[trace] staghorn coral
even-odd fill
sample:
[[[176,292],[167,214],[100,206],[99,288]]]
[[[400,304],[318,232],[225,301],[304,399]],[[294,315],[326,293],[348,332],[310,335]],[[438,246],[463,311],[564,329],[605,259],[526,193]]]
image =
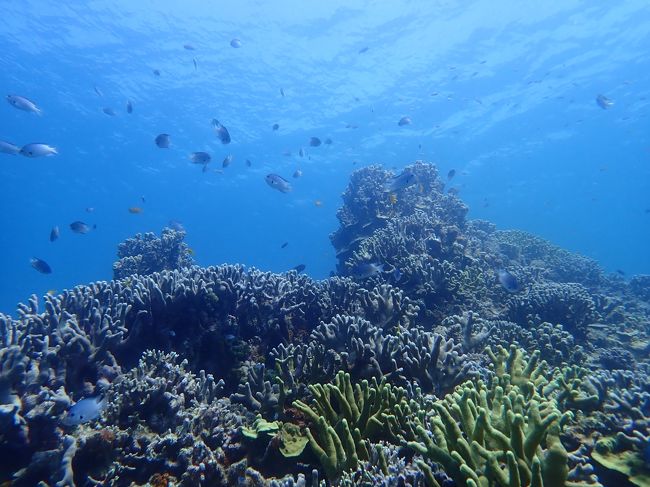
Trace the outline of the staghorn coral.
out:
[[[193,261],[189,247],[183,241],[185,237],[185,232],[164,228],[159,238],[153,233],[138,234],[119,244],[118,249],[118,259],[113,265],[113,279],[122,279],[134,274],[146,275],[165,270],[175,270],[193,266]]]

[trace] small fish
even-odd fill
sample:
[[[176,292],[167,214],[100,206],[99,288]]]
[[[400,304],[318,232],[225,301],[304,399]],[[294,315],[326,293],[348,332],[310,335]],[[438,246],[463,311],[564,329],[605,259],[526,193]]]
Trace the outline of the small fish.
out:
[[[57,149],[47,144],[39,143],[31,143],[26,145],[21,148],[20,153],[21,154],[27,157],[36,157],[49,156],[58,154]]]
[[[142,194],[140,198],[141,200],[141,201],[143,204],[146,203],[145,196],[143,195]]]
[[[229,133],[226,127],[221,124],[217,119],[212,119],[212,125],[214,130],[218,138],[222,144],[228,144],[232,141]]]
[[[158,69],[154,69],[153,72],[154,75],[158,77],[160,77],[161,73]]]
[[[195,71],[198,69],[198,64],[196,58],[194,58],[192,59]]]
[[[49,239],[51,243],[52,242],[56,241],[59,237],[60,233],[59,227],[57,226],[53,226],[51,230]]]
[[[283,249],[287,247],[288,246],[288,242],[284,242],[281,246],[281,249]]]
[[[404,189],[413,185],[417,183],[417,176],[409,171],[405,170],[399,175],[394,177],[390,180],[384,185],[384,192],[395,192]]]
[[[133,111],[133,103],[129,100],[127,100],[126,106],[126,110],[128,114],[131,114]]]
[[[196,164],[207,165],[211,160],[211,155],[205,152],[192,152],[189,157],[192,163]]]
[[[321,140],[317,137],[311,137],[309,143],[309,145],[313,147],[317,147],[321,145]]]
[[[81,221],[76,221],[70,224],[70,229],[75,233],[82,234],[86,234],[90,232],[91,230],[95,230],[97,225],[93,225],[92,228],[88,225],[85,223]]]
[[[302,171],[300,169],[296,169],[296,170],[293,174],[293,178],[298,178],[302,176]]]
[[[95,210],[95,208],[93,207],[86,207],[85,210],[87,213],[93,213]]]
[[[229,155],[225,157],[222,163],[222,167],[224,168],[228,167],[231,163],[233,159],[233,155]]]
[[[54,296],[58,293],[56,289],[50,289],[46,291],[46,294],[50,296]]]
[[[447,174],[447,180],[450,181],[453,179],[456,174],[456,170],[455,169],[451,169]]]
[[[264,178],[269,186],[283,193],[291,192],[292,188],[288,181],[276,174],[269,174]]]
[[[314,201],[314,205],[317,207],[322,207],[323,203],[322,201],[317,199],[317,200]]]
[[[111,108],[109,107],[105,107],[102,109],[103,113],[104,113],[109,116],[116,116],[116,112]]]
[[[86,398],[77,402],[69,408],[65,417],[62,422],[68,426],[76,426],[80,424],[92,421],[100,417],[102,412],[106,406],[106,398],[96,397]]]
[[[188,247],[186,251],[188,255],[194,256],[196,254],[193,248]]]
[[[390,204],[394,205],[397,203],[398,199],[396,194],[394,193],[390,193],[389,196],[389,200]]]
[[[367,47],[363,47],[365,48],[361,48],[358,52],[358,54],[362,54],[368,51],[369,48]]]
[[[508,271],[504,269],[499,269],[497,272],[498,281],[503,288],[510,293],[514,293],[520,290],[519,284],[515,276]]]
[[[345,128],[352,129],[357,129],[358,127],[358,125],[354,124],[348,124],[350,123],[346,124]]]
[[[45,274],[51,274],[52,270],[48,263],[43,260],[42,260],[38,258],[34,257],[30,259],[30,263],[33,268],[39,272]]]
[[[231,47],[235,48],[239,48],[242,47],[242,43],[239,39],[235,38],[233,38],[230,42]]]
[[[620,275],[623,276],[627,275],[626,274],[625,271],[624,271],[620,269],[616,269],[615,272]]]
[[[280,124],[276,123],[272,125],[272,129],[273,131],[277,131],[279,129],[279,125]]]
[[[290,269],[295,271],[298,273],[302,272],[306,269],[306,265],[304,264],[300,264]]]
[[[185,44],[183,45],[184,49],[188,50],[193,51],[195,50],[194,46],[193,46],[190,44]]]
[[[283,150],[282,155],[286,157],[291,157],[292,153],[290,150],[286,149],[287,150]]]
[[[170,220],[168,223],[169,228],[179,232],[185,232],[185,229],[183,225],[180,221],[176,220]]]
[[[392,273],[392,275],[394,279],[396,282],[400,280],[402,276],[402,275],[401,271],[397,268],[395,267]]]
[[[15,155],[21,152],[21,148],[9,142],[4,141],[0,140],[0,153],[3,153]]]
[[[99,87],[95,85],[94,88],[95,93],[99,96],[101,97],[103,96],[103,92],[99,89]]]
[[[305,155],[305,152],[303,148],[301,147],[299,151],[299,155],[302,159]]]
[[[598,106],[599,106],[603,109],[607,109],[611,108],[614,104],[612,100],[605,96],[601,94],[599,94],[596,98],[596,102]]]
[[[155,140],[155,144],[160,148],[169,148],[171,143],[170,134],[163,133],[156,136]]]
[[[327,138],[324,140],[324,144],[327,145],[331,145],[333,142],[331,138]]]
[[[363,262],[354,266],[350,271],[349,275],[355,279],[366,279],[377,275],[384,271],[384,264],[375,263]]]
[[[41,116],[41,111],[34,102],[24,97],[17,95],[7,95],[6,100],[13,106],[21,110],[35,113]]]
[[[129,207],[128,209],[129,213],[134,214],[139,214],[143,212],[143,209],[140,207]]]
[[[246,165],[247,167],[251,167],[252,166],[252,162],[248,159],[246,159]]]
[[[398,121],[398,126],[401,126],[410,125],[412,122],[410,118],[411,117],[405,116]]]
[[[284,88],[280,88],[280,93],[282,97],[285,97],[285,93],[283,89]]]

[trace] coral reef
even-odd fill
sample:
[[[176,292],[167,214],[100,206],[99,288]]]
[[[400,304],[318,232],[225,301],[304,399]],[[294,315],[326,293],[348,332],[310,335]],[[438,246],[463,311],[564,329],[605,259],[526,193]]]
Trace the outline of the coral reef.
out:
[[[193,260],[190,249],[183,241],[185,237],[185,232],[164,228],[159,238],[153,233],[138,234],[119,244],[118,249],[118,260],[113,265],[113,273],[114,279],[122,279],[134,274],[146,275],[165,270],[177,270],[193,265]]]
[[[238,265],[194,267],[182,232],[138,235],[120,245],[114,280],[75,287],[56,296],[31,297],[11,316],[0,314],[0,482],[20,486],[44,485],[187,486],[199,485],[298,486],[590,486],[645,485],[650,447],[650,281],[647,276],[606,276],[594,261],[566,251],[526,232],[497,230],[491,222],[466,220],[468,207],[443,184],[434,165],[418,161],[405,168],[413,183],[389,192],[392,173],[374,165],[354,172],[337,215],[341,226],[332,236],[340,274],[319,282],[294,271],[276,274]],[[504,268],[518,280],[516,288],[505,289],[496,277]],[[72,414],[87,401],[97,408],[88,416]],[[358,273],[363,264],[374,264],[369,276]]]

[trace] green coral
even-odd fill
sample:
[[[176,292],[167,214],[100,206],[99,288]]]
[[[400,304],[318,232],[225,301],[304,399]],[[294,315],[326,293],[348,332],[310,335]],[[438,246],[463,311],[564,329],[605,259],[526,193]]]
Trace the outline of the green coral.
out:
[[[423,417],[418,404],[407,399],[405,390],[388,384],[383,380],[379,383],[374,379],[370,382],[365,380],[358,384],[352,385],[349,374],[339,372],[333,384],[318,384],[308,386],[314,398],[314,404],[310,406],[300,401],[294,401],[294,406],[305,414],[312,422],[316,435],[307,429],[308,441],[330,480],[338,478],[342,472],[356,469],[360,460],[368,460],[370,441],[385,440],[398,443],[406,439],[415,438],[415,433],[409,421],[419,416]]]
[[[460,485],[488,486],[499,485],[516,487],[525,486],[565,486],[568,473],[566,452],[557,438],[560,412],[540,397],[526,398],[519,386],[513,385],[504,390],[495,379],[491,388],[487,388],[480,380],[476,385],[468,382],[461,386],[453,393],[433,405],[437,414],[428,421],[431,433],[421,423],[416,427],[420,441],[408,442],[409,446],[429,460],[441,464],[446,472]]]
[[[643,449],[650,445],[650,437],[644,437],[639,431],[635,431],[631,437],[620,432],[615,436],[606,437],[598,440],[592,453],[592,457],[605,468],[618,472],[624,475],[628,478],[629,482],[640,487],[646,487],[650,485],[650,468],[643,454]]]

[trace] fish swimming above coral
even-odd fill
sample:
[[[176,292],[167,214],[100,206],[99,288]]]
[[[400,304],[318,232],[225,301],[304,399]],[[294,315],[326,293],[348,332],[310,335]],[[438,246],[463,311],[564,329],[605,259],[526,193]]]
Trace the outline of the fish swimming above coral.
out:
[[[30,259],[30,263],[33,268],[39,272],[43,274],[51,274],[52,270],[49,264],[43,260],[35,257],[34,257]]]
[[[31,158],[52,156],[58,154],[58,152],[56,148],[47,144],[41,143],[31,143],[21,147],[20,154]]]
[[[605,110],[610,108],[614,105],[614,101],[613,101],[604,95],[600,94],[596,97],[596,102],[598,106]]]
[[[498,281],[505,290],[511,293],[515,293],[520,290],[520,286],[518,281],[514,275],[508,271],[504,269],[499,269],[497,272]]]
[[[21,148],[9,142],[0,140],[0,153],[15,155],[21,152]]]
[[[394,177],[384,184],[384,192],[396,192],[407,188],[417,183],[418,180],[416,175],[410,171],[404,170],[402,173]]]
[[[7,95],[6,100],[13,106],[21,110],[30,112],[35,113],[41,116],[41,110],[37,107],[35,103],[27,98],[17,95]]]
[[[269,174],[264,178],[269,186],[283,193],[289,193],[292,189],[291,184],[287,180],[276,174]]]
[[[101,397],[88,397],[80,400],[70,407],[62,421],[67,426],[75,426],[98,419],[106,406],[106,399]]]
[[[223,125],[216,119],[213,119],[211,123],[214,131],[221,143],[225,145],[231,143],[231,137],[229,132],[227,128]]]

